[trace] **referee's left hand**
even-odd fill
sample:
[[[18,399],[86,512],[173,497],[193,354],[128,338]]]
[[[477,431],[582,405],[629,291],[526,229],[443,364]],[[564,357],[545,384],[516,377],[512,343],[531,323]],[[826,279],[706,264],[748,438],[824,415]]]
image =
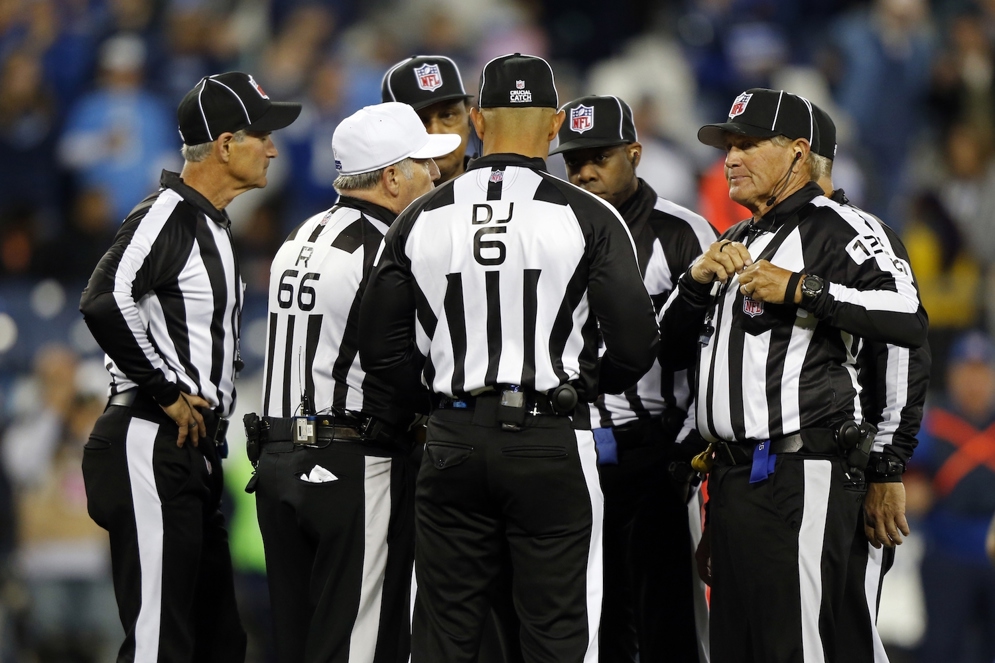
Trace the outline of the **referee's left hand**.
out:
[[[774,265],[766,260],[760,260],[746,268],[739,276],[740,292],[744,295],[748,296],[757,301],[775,304],[785,303],[785,291],[792,272]],[[801,293],[799,284],[794,295],[793,304],[801,303]]]
[[[203,417],[197,409],[201,407],[210,408],[210,404],[201,397],[181,392],[179,398],[169,406],[161,406],[168,416],[177,424],[178,430],[177,446],[182,448],[188,436],[195,447],[199,445],[199,439],[207,436],[206,427]]]
[[[889,547],[894,547],[903,543],[902,535],[909,536],[910,531],[905,514],[906,498],[904,485],[900,482],[869,482],[864,502],[864,525],[865,533],[872,546],[879,548],[883,545]]]

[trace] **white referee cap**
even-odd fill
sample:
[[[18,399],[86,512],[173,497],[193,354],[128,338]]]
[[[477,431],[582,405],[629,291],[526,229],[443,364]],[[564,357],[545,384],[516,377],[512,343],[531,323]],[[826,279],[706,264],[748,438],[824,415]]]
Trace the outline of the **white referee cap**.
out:
[[[356,175],[381,169],[408,158],[425,159],[444,156],[458,148],[461,142],[460,136],[453,134],[429,134],[413,108],[405,103],[387,102],[381,104],[364,107],[341,122],[333,134],[332,145],[336,168],[343,175]]]

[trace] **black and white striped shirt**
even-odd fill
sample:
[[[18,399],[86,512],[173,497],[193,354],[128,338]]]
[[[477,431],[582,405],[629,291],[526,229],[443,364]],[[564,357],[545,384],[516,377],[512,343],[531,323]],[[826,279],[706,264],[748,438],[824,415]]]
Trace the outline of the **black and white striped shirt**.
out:
[[[929,383],[931,360],[928,344],[913,349],[876,341],[863,341],[857,354],[858,380],[861,387],[861,405],[865,420],[878,427],[871,453],[892,455],[907,463],[915,449]],[[896,232],[881,222],[881,227],[888,239],[897,258],[909,262],[908,251]],[[843,205],[848,203],[842,190],[836,190],[830,198]]]
[[[160,190],[137,205],[119,229],[113,244],[98,264],[82,296],[80,307],[91,333],[107,355],[111,395],[137,386],[163,406],[175,402],[181,391],[204,397],[222,416],[230,415],[235,403],[234,380],[239,361],[239,335],[243,288],[226,213],[213,207],[205,197],[182,182],[178,174],[163,171]]]
[[[361,349],[365,367],[398,382],[416,379],[438,393],[456,397],[501,384],[513,384],[545,392],[571,380],[584,400],[592,401],[599,391],[615,393],[631,386],[652,365],[657,336],[652,304],[641,281],[631,236],[617,212],[602,200],[547,173],[543,160],[497,153],[475,160],[463,175],[417,200],[404,211],[387,235],[384,251],[363,302]],[[599,361],[597,330],[599,323],[607,350]]]
[[[635,243],[637,259],[643,278],[643,283],[657,310],[662,308],[674,287],[676,280],[716,239],[717,233],[703,217],[683,207],[659,197],[648,184],[640,179],[638,189],[618,210],[628,227]],[[666,411],[678,411],[687,414],[691,399],[690,370],[663,371],[658,360],[638,383],[621,394],[603,394],[597,398],[591,417],[603,427],[619,426],[636,420],[661,416]],[[694,422],[692,412],[686,427],[689,431]]]
[[[349,197],[342,197],[334,207],[305,221],[292,232],[276,254],[271,267],[268,332],[262,412],[270,416],[287,417],[299,414],[304,394],[309,394],[316,413],[328,412],[332,408],[372,414],[394,422],[390,389],[379,379],[363,372],[359,356],[359,306],[370,273],[386,232],[396,216],[384,207]]]
[[[861,339],[888,342],[904,347],[920,347],[926,339],[927,321],[908,262],[898,257],[878,220],[825,198],[817,184],[810,183],[768,212],[757,224],[745,221],[734,226],[722,236],[746,243],[754,260],[766,259],[785,270],[822,276],[826,284],[823,293],[806,307],[758,302],[739,293],[738,276],[727,285],[696,283],[687,271],[665,307],[661,321],[666,353],[692,353],[709,313],[714,331],[705,345],[698,344],[696,415],[699,432],[708,440],[743,441],[769,439],[808,428],[830,426],[847,418],[862,421],[856,357]]]

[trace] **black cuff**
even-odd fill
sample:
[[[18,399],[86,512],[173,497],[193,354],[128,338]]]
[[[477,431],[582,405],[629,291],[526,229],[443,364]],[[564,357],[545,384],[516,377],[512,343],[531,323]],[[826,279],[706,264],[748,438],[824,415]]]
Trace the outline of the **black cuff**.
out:
[[[173,383],[169,383],[168,386],[157,393],[153,395],[154,400],[162,407],[167,407],[175,403],[180,397],[181,390],[177,384]]]
[[[905,462],[895,456],[887,454],[877,453],[871,455],[865,473],[865,477],[868,482],[878,483],[895,482],[901,482],[903,474],[905,470]]]
[[[798,284],[802,277],[802,274],[798,272],[793,272],[789,278],[785,291],[784,302],[785,304],[794,305],[794,299]]]
[[[691,304],[701,306],[707,305],[710,300],[713,283],[703,284],[695,280],[691,275],[690,267],[679,279],[679,285],[682,294]]]

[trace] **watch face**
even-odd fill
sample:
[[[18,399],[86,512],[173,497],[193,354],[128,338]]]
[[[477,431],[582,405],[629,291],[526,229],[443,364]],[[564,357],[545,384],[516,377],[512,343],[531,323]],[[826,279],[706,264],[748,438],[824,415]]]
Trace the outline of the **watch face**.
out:
[[[823,283],[822,279],[816,276],[806,276],[802,283],[802,288],[803,294],[812,297],[818,295],[823,290]]]

